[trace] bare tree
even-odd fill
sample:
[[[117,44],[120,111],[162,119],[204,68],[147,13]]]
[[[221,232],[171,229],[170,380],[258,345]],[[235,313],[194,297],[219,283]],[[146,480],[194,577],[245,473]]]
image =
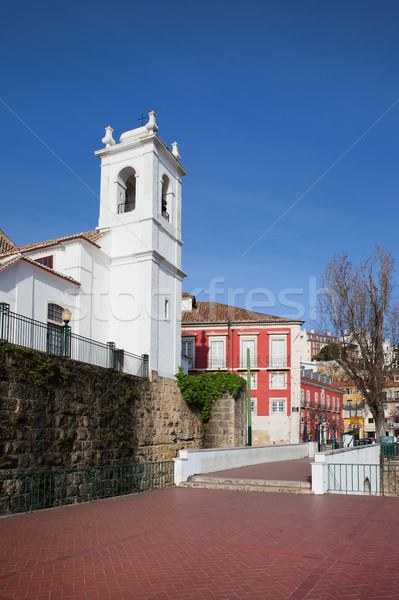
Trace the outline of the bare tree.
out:
[[[375,419],[377,442],[385,432],[385,419],[383,407],[385,399],[383,388],[396,357],[396,352],[390,352],[390,346],[385,343],[389,338],[395,350],[398,340],[398,306],[394,297],[394,259],[386,248],[376,247],[372,256],[361,262],[360,266],[354,266],[346,253],[334,255],[327,265],[322,280],[323,292],[319,297],[319,310],[320,326],[326,331],[330,328],[339,339],[338,344],[340,351],[336,357],[337,362],[362,393]]]

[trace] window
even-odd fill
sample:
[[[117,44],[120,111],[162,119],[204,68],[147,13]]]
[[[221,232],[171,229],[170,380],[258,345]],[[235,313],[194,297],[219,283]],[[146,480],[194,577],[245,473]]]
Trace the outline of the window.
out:
[[[257,374],[255,373],[250,373],[250,382],[251,390],[253,390],[257,389]],[[241,376],[246,380],[247,380],[247,373],[245,373]]]
[[[399,391],[394,391],[394,399],[399,399]]]
[[[271,412],[274,413],[284,414],[285,412],[285,399],[271,399]]]
[[[241,365],[239,366],[246,367],[247,365],[247,355],[249,349],[250,359],[250,367],[257,367],[256,360],[256,339],[242,339],[242,337],[240,341],[241,347]]]
[[[168,203],[169,197],[171,193],[170,187],[170,181],[169,179],[165,174],[162,179],[162,186],[161,207],[161,211],[162,217],[169,221]]]
[[[118,214],[121,214],[133,211],[136,206],[136,175],[135,170],[131,167],[127,167],[119,173],[117,180],[118,198]]]
[[[335,411],[335,398],[333,395],[332,400],[332,410]]]
[[[306,399],[308,406],[310,403],[310,392],[308,389],[306,392]]]
[[[303,405],[304,401],[304,396],[305,392],[304,389],[301,389],[301,402]]]
[[[283,368],[287,366],[286,349],[286,339],[270,339],[270,367],[280,368],[283,367]]]
[[[49,302],[47,312],[47,321],[48,319],[47,329],[46,352],[57,355],[63,355],[63,337],[62,316],[63,308],[60,306]]]
[[[253,415],[257,415],[257,398],[251,398],[251,412]]]
[[[63,308],[60,306],[55,304],[49,303],[48,306],[47,319],[62,324],[62,316]]]
[[[304,411],[301,411],[301,423],[304,423]]]
[[[270,389],[282,389],[286,388],[286,374],[284,373],[271,373],[270,376]]]
[[[399,382],[399,375],[394,375],[394,380],[395,382]]]
[[[48,256],[47,257],[39,258],[34,261],[42,265],[51,269],[53,269],[53,256]]]
[[[321,392],[321,405],[323,409],[325,405],[325,392],[323,389]]]
[[[315,404],[316,408],[318,405],[318,392],[315,392],[314,396]]]
[[[210,341],[209,356],[209,368],[213,369],[224,368],[226,367],[226,363],[225,340],[221,340],[213,339]]]
[[[188,364],[188,368],[190,369],[194,368],[195,360],[194,362],[195,353],[194,355],[195,349],[195,345],[194,340],[183,340],[182,343],[182,355],[183,355],[189,358]]]
[[[374,419],[372,418],[368,418],[368,423],[370,424],[374,423]]]
[[[170,304],[169,299],[165,299],[164,302],[164,319],[167,320],[169,319],[169,308]]]
[[[331,396],[327,395],[327,401],[326,405],[327,409],[330,409],[331,407],[330,401],[330,397]]]

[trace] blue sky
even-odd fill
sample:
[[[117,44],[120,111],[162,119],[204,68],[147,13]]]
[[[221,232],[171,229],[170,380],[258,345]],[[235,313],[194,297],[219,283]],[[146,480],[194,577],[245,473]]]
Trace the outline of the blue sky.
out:
[[[327,260],[336,251],[347,250],[356,261],[370,254],[375,244],[384,244],[398,255],[397,202],[399,183],[399,35],[399,4],[394,1],[214,1],[92,2],[11,2],[2,8],[0,120],[2,140],[1,179],[1,227],[18,245],[93,228],[98,221],[99,162],[92,152],[101,148],[105,125],[113,126],[115,140],[122,132],[139,125],[138,116],[156,110],[160,136],[168,144],[178,140],[183,164],[189,171],[183,186],[183,267],[188,276],[183,287],[201,298],[227,302],[235,297],[235,304],[278,315],[303,318],[312,326],[314,291]],[[297,203],[275,226],[271,227],[292,204]],[[247,252],[264,232],[271,230]],[[297,201],[322,176],[318,184]]]

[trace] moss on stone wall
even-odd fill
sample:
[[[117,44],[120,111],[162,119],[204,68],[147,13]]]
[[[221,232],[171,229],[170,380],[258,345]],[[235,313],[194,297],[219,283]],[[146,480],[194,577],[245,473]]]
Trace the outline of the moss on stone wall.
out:
[[[12,346],[0,342],[0,467],[1,471],[52,468],[65,468],[173,458],[182,447],[199,447],[202,433],[198,415],[187,409],[174,381],[160,378],[153,382],[140,378]]]

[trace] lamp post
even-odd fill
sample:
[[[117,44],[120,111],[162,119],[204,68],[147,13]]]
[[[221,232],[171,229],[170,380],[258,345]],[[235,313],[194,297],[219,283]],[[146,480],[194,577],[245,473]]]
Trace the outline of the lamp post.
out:
[[[71,328],[69,327],[69,323],[72,315],[70,309],[64,309],[61,316],[64,323],[63,331],[64,351],[63,353],[64,357],[70,357],[71,351]]]
[[[248,347],[247,352],[247,379],[248,401],[248,446],[252,446],[252,434],[251,411],[251,383],[250,360],[250,350]]]
[[[233,317],[229,316],[227,321],[228,327],[228,346],[227,365],[228,371],[230,371],[230,334],[232,322],[232,318]]]

